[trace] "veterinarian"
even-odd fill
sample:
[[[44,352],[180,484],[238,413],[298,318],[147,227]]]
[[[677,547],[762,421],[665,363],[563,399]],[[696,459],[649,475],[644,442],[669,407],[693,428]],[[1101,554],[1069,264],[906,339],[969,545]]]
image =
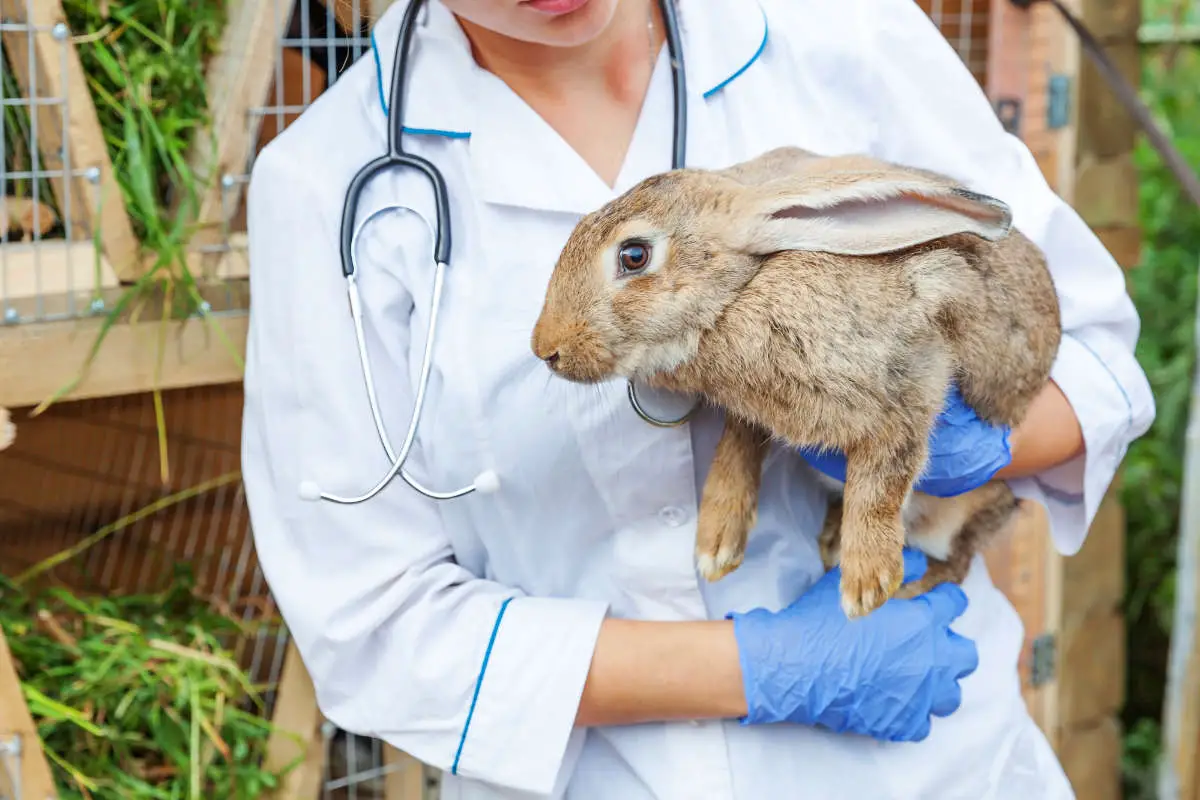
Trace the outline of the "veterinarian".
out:
[[[374,48],[257,158],[249,193],[252,306],[245,387],[244,476],[261,566],[313,679],[322,712],[344,729],[381,738],[445,772],[443,796],[474,799],[549,796],[574,800],[872,798],[1064,798],[1073,796],[1056,758],[1023,706],[1017,670],[1022,622],[978,558],[966,583],[889,604],[851,624],[839,609],[837,569],[824,576],[816,544],[827,501],[813,466],[798,454],[776,448],[765,464],[758,519],[743,566],[711,585],[696,573],[693,552],[698,497],[722,425],[717,413],[702,409],[683,426],[652,426],[631,408],[624,381],[596,388],[554,380],[530,349],[530,334],[560,248],[580,216],[672,164],[676,112],[664,14],[656,0],[427,0],[408,46],[402,149],[433,164],[445,181],[449,217],[441,225],[429,177],[414,168],[383,170],[355,198],[352,241],[356,316],[347,301],[342,215],[351,180],[388,149],[392,77],[407,0],[398,0],[374,26]],[[922,10],[912,0],[677,0],[688,166],[723,167],[785,144],[827,154],[860,152],[949,174],[1012,205],[1016,225],[1046,251],[1060,295],[1065,336],[1050,382],[1020,430],[993,432],[973,421],[969,409],[949,408],[931,446],[940,464],[966,454],[963,481],[984,467],[1048,510],[1054,544],[1065,554],[1077,552],[1125,450],[1153,421],[1153,399],[1133,352],[1139,325],[1119,268],[1081,219],[1051,191],[1026,147],[1004,131],[973,77]],[[390,470],[417,401],[435,287],[442,290],[422,415],[402,475],[365,502],[330,501],[366,492]],[[453,232],[448,268],[434,269],[436,236],[449,225]],[[482,488],[454,499],[430,499],[412,484],[436,491]],[[374,404],[360,362],[357,318],[369,360]],[[660,418],[675,414],[671,398],[644,397]],[[922,557],[908,553],[909,578],[923,570]]]

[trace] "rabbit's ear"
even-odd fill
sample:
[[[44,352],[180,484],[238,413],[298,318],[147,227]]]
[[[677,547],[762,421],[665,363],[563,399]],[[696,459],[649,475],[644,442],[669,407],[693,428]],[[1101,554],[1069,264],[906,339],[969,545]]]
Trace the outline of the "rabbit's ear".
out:
[[[788,250],[818,251],[846,255],[873,255],[901,250],[950,235],[968,233],[992,241],[1005,237],[1012,225],[1011,209],[1000,200],[909,173],[899,176],[876,173],[858,181],[845,174],[812,179],[782,178],[756,187],[745,196],[737,237],[746,253],[765,254]]]

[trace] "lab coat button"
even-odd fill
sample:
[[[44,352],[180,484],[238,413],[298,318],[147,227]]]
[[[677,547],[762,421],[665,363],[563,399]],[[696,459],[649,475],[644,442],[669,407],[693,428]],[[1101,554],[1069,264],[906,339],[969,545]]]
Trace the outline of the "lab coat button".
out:
[[[668,506],[661,509],[659,513],[661,519],[668,525],[672,527],[677,527],[681,525],[686,521],[687,515],[683,509],[672,506]]]

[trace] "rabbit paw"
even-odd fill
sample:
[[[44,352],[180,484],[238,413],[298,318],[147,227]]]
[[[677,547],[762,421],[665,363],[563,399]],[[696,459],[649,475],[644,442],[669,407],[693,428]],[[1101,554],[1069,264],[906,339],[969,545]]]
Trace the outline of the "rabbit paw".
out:
[[[846,616],[851,619],[864,616],[880,607],[898,591],[903,582],[904,570],[903,554],[900,549],[881,548],[866,550],[850,547],[843,540],[841,558],[841,605]]]
[[[819,553],[825,570],[829,571],[838,565],[840,561],[842,509],[841,502],[837,502],[829,506],[821,533],[818,538]]]
[[[753,527],[754,515],[752,510],[748,517],[743,514],[702,514],[698,522],[695,553],[697,569],[706,580],[714,582],[733,572],[743,561],[748,532]]]

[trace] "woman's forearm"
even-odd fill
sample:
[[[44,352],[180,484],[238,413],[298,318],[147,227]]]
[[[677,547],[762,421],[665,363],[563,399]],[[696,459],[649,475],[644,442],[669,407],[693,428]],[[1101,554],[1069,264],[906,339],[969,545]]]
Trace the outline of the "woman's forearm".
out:
[[[669,720],[741,717],[747,713],[736,641],[731,621],[659,622],[606,619],[602,626],[576,718],[577,726],[620,725]],[[1081,426],[1067,398],[1051,381],[1035,400],[1022,424],[1011,433],[1012,463],[998,473],[997,478],[1005,479],[1032,475],[1068,461],[1085,450]]]
[[[1033,402],[1025,419],[1010,435],[1012,462],[997,474],[998,480],[1030,476],[1069,461],[1084,452],[1084,441],[1080,424],[1067,398],[1054,382],[1049,382]]]
[[[603,622],[576,719],[577,727],[635,724],[669,720],[741,717],[747,713],[736,641],[731,621],[659,622],[609,619]]]

